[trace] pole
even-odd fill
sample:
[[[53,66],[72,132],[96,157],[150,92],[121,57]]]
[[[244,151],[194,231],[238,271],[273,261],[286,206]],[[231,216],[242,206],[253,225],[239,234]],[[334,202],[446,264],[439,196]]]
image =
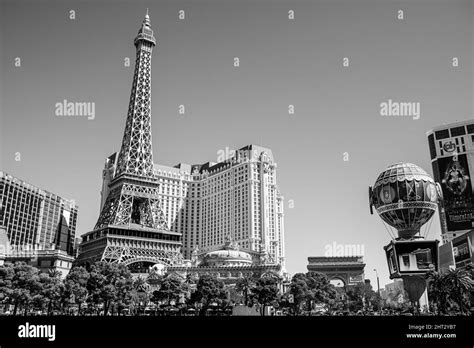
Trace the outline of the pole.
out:
[[[379,278],[377,270],[374,267],[375,274],[376,272],[377,284],[378,289],[379,305],[379,312],[381,315],[382,308],[382,304],[383,302],[381,301],[380,288]]]

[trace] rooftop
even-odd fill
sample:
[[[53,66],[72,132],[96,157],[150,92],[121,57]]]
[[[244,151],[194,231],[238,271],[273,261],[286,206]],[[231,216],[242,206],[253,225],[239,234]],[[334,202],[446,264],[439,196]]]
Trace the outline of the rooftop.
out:
[[[466,125],[474,125],[474,119],[465,119],[467,120],[453,122],[453,123],[439,125],[439,126],[434,127],[425,134],[428,136],[430,134],[435,132],[436,131],[452,128],[461,126]]]
[[[352,265],[356,264],[360,265],[364,265],[363,256],[336,256],[332,257],[320,256],[316,256],[314,257],[308,257],[308,260],[309,264],[314,265]]]

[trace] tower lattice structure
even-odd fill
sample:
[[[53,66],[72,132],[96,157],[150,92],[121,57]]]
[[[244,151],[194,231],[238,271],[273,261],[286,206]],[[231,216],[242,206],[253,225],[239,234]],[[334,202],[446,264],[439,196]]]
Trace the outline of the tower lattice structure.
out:
[[[123,139],[114,175],[109,185],[107,196],[94,230],[84,235],[78,260],[79,263],[91,262],[99,260],[111,262],[123,263],[138,271],[146,270],[146,264],[155,263],[171,264],[180,260],[181,234],[170,231],[161,208],[159,189],[159,183],[154,173],[153,162],[151,122],[151,63],[152,51],[156,43],[147,13],[134,42],[136,49],[136,61],[127,117]]]

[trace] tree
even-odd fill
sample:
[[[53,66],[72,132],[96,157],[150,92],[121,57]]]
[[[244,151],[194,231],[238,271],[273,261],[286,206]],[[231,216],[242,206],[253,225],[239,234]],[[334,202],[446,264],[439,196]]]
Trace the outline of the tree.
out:
[[[172,276],[168,276],[163,279],[160,286],[160,289],[153,292],[152,301],[158,305],[159,304],[164,302],[169,306],[172,302],[179,303],[185,296],[189,290],[188,285],[176,277]]]
[[[328,310],[331,304],[335,300],[337,293],[335,288],[330,282],[328,278],[325,274],[317,272],[308,272],[306,275],[306,282],[308,286],[310,302],[318,304],[324,304]],[[310,312],[311,310],[311,304],[310,306]]]
[[[53,308],[55,308],[57,303],[61,298],[63,290],[63,284],[60,277],[61,275],[60,273],[53,270],[49,274],[43,273],[39,274],[39,281],[40,285],[39,300],[42,300],[43,303],[47,305],[47,315],[51,315]]]
[[[380,306],[380,299],[379,295],[375,292],[370,284],[364,283],[359,283],[359,284],[348,286],[346,290],[347,298],[348,298],[349,310],[353,312],[362,311],[369,309],[373,310],[377,310]]]
[[[137,313],[143,312],[144,314],[146,306],[150,300],[150,286],[145,278],[138,276],[133,282],[131,297],[132,302],[138,309]]]
[[[306,303],[310,295],[310,291],[307,282],[306,275],[303,273],[298,273],[293,276],[291,281],[289,289],[289,293],[292,297],[292,305],[290,302],[290,306],[294,315],[298,315],[301,313],[302,305]]]
[[[255,278],[254,278],[250,276],[245,276],[237,281],[235,288],[236,291],[242,295],[244,302],[245,306],[247,306],[252,305],[251,300],[252,289],[255,285]]]
[[[244,297],[241,292],[237,290],[236,286],[231,286],[227,287],[227,288],[229,304],[243,304],[244,298]]]
[[[158,287],[164,277],[163,276],[163,275],[154,268],[152,268],[148,274],[147,278],[146,279],[147,283],[151,285],[151,287]]]
[[[366,307],[366,300],[368,292],[370,291],[365,283],[361,283],[349,286],[346,288],[346,292],[348,300],[348,309],[352,312],[356,312],[364,310]]]
[[[134,282],[130,273],[130,276],[120,277],[115,283],[116,295],[111,304],[115,308],[118,315],[122,315],[124,310],[128,308],[129,310],[141,301],[146,301],[146,298],[144,298],[149,295],[148,289],[146,295],[147,296],[143,296],[138,287],[134,287]]]
[[[354,313],[360,311],[358,310],[363,310],[364,306],[364,302],[365,284],[357,284],[352,286],[348,286],[346,289],[347,298],[348,302],[348,307],[349,311],[354,312]]]
[[[470,301],[470,293],[472,290],[474,285],[469,267],[466,269],[455,269],[443,274],[435,271],[431,271],[427,274],[429,297],[436,305],[438,315],[447,313],[448,309],[450,303],[455,303],[458,307],[461,314],[469,313]]]
[[[255,286],[252,290],[254,298],[260,305],[260,313],[263,317],[265,313],[265,308],[269,305],[273,304],[277,301],[279,291],[278,286],[278,282],[276,278],[270,277],[266,277],[264,278],[259,278],[256,282]]]
[[[109,310],[111,304],[119,298],[120,300],[124,300],[127,293],[132,290],[132,277],[128,268],[122,264],[116,264],[104,262],[99,262],[92,265],[89,278],[87,284],[87,288],[91,296],[89,298],[91,302],[96,307],[97,311],[102,304],[104,316],[106,316]]]
[[[313,303],[323,303],[328,309],[334,301],[336,297],[336,290],[332,284],[331,285],[326,275],[318,272],[307,272],[306,274],[302,273],[298,273],[293,276],[290,286],[289,293],[293,298],[293,305],[291,306],[293,310],[293,314],[298,315],[300,314],[302,309],[305,309],[311,313]]]
[[[190,273],[187,273],[184,282],[189,288],[192,285],[196,284],[198,280],[198,278],[197,276]]]
[[[4,304],[7,308],[12,302],[13,286],[14,271],[13,264],[7,263],[0,267],[0,302]]]
[[[37,295],[41,288],[39,281],[39,270],[23,262],[18,262],[12,265],[8,263],[1,267],[0,276],[0,288],[2,292],[2,296],[8,304],[13,304],[14,308],[13,315],[16,315],[19,307],[23,307],[26,315],[33,298]]]
[[[458,305],[461,314],[469,313],[470,301],[470,292],[473,288],[474,284],[470,272],[466,271],[467,270],[457,268],[457,269],[449,271],[445,276],[445,281],[450,294],[450,298]]]
[[[428,296],[429,300],[435,304],[436,311],[438,315],[446,313],[448,306],[447,307],[450,290],[446,281],[446,277],[440,273],[436,271],[432,270],[425,275],[428,281]]]
[[[87,300],[88,296],[88,291],[87,286],[90,275],[88,271],[83,267],[78,266],[72,268],[64,280],[64,288],[62,298],[63,305],[72,301],[78,306],[78,315],[82,315],[82,304]]]
[[[190,303],[198,303],[202,305],[200,315],[205,315],[211,303],[216,302],[219,304],[219,302],[227,298],[227,291],[225,290],[224,283],[216,278],[209,275],[202,275],[197,284],[196,290],[191,294]]]

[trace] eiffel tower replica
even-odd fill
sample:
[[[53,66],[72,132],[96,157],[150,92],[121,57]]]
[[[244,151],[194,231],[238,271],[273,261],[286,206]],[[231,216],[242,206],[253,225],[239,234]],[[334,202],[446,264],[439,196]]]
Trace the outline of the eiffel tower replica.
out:
[[[145,18],[134,41],[136,48],[136,61],[125,130],[114,176],[109,185],[109,192],[93,231],[84,234],[77,260],[78,265],[101,261],[126,264],[134,273],[143,273],[152,265],[157,263],[172,265],[181,261],[181,233],[170,231],[161,208],[159,192],[159,183],[154,173],[151,124],[151,58],[153,48],[156,44],[147,9]]]

